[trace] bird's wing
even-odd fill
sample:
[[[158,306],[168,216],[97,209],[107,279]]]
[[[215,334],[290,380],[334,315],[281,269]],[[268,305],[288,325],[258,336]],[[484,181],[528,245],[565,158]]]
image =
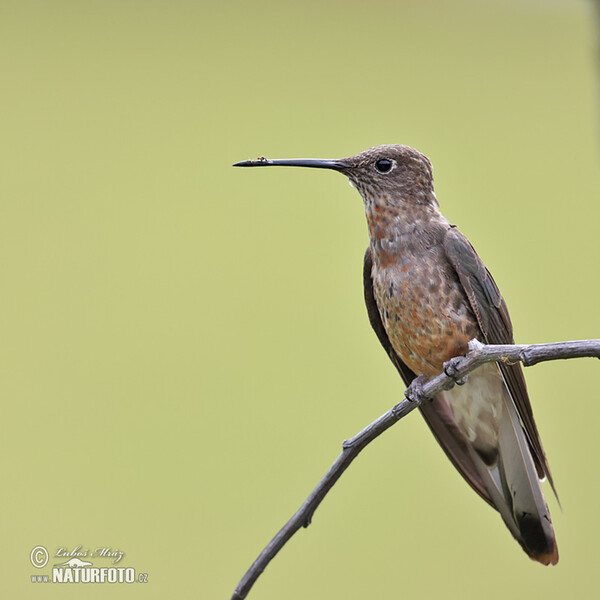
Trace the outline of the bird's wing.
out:
[[[506,305],[493,278],[466,237],[455,226],[447,230],[444,240],[444,247],[447,257],[454,268],[467,295],[471,307],[476,317],[484,339],[480,341],[490,344],[514,344],[512,326]],[[556,490],[533,415],[521,366],[519,363],[510,365],[500,362],[499,366],[524,428],[539,477],[547,477],[556,496]]]
[[[464,438],[458,429],[443,393],[431,400],[423,403],[420,407],[421,412],[432,432],[450,460],[471,486],[484,500],[493,505],[482,478],[474,463]],[[372,270],[372,260],[370,248],[367,248],[364,259],[364,268],[363,272],[365,301],[370,322],[378,338],[392,362],[400,374],[407,387],[416,376],[402,361],[394,350],[389,339],[381,318],[376,302],[373,289]]]

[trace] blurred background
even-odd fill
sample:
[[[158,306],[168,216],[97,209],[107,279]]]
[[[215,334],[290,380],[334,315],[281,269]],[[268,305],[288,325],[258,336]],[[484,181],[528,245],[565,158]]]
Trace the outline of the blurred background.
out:
[[[437,195],[444,214],[468,236],[496,278],[510,308],[518,343],[529,343],[600,337],[598,260],[600,171],[596,21],[592,3],[572,0],[301,2],[23,1],[0,2],[1,111],[0,176],[0,393],[2,398],[1,591],[5,597],[80,598],[82,585],[34,585],[30,576],[50,573],[56,549],[108,547],[126,553],[120,564],[148,574],[148,584],[84,586],[86,597],[168,598],[227,598],[263,546],[298,507],[335,458],[342,443],[402,398],[403,385],[369,326],[362,295],[362,259],[367,237],[361,198],[340,175],[327,171],[231,169],[232,162],[255,157],[341,157],[384,143],[409,143],[428,155],[434,164]],[[597,586],[598,535],[598,362],[586,359],[542,364],[526,371],[537,420],[563,504],[562,512],[546,488],[562,558],[556,568],[543,568],[526,557],[496,514],[463,483],[416,412],[370,446],[325,499],[310,528],[299,532],[264,573],[248,597],[257,599],[346,598],[511,598],[583,596]],[[47,568],[34,569],[28,555],[39,544],[52,553]]]

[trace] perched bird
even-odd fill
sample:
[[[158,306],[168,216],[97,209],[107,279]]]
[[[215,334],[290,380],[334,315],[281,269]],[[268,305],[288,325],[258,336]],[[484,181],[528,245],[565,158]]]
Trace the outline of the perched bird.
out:
[[[372,148],[354,156],[337,160],[307,159],[259,159],[237,163],[233,166],[296,166],[332,169],[346,175],[363,197],[369,233],[369,243],[364,260],[364,292],[370,322],[386,352],[407,386],[418,376],[427,377],[439,374],[450,359],[467,353],[469,341],[474,338],[489,344],[513,344],[513,331],[506,305],[492,277],[465,236],[440,213],[433,185],[432,165],[427,157],[411,147],[400,145],[385,145]],[[549,512],[539,480],[547,477],[554,490],[553,481],[534,418],[520,364],[488,363],[470,374],[466,383],[421,404],[420,409],[433,434],[459,472],[479,495],[499,512],[508,529],[531,558],[544,564],[557,564],[558,552]]]

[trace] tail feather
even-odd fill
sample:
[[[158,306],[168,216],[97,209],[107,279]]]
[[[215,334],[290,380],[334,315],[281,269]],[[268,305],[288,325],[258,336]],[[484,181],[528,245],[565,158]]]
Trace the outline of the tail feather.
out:
[[[545,564],[556,564],[558,560],[558,550],[547,504],[543,495],[540,482],[525,434],[510,396],[507,390],[504,396],[504,411],[499,434],[499,460],[500,472],[505,474],[506,500],[510,507],[512,503],[512,512],[520,532],[518,540],[525,551],[531,558]]]
[[[495,465],[489,465],[473,451],[473,459],[484,482],[493,504],[500,513],[507,527],[526,553],[534,560],[546,565],[558,563],[558,551],[549,512],[525,435],[514,406],[507,390],[504,392],[502,415],[500,421],[498,455]]]
[[[481,367],[470,375],[466,384],[438,395],[433,402],[421,405],[421,411],[438,441],[459,471],[481,497],[498,510],[505,524],[527,554],[533,559],[544,564],[557,564],[558,552],[548,509],[541,487],[538,470],[525,431],[503,375],[494,363]]]

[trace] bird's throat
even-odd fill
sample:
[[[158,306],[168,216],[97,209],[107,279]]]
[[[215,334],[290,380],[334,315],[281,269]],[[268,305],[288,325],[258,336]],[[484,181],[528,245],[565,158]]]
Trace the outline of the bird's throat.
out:
[[[429,246],[434,240],[435,234],[440,231],[440,224],[444,230],[449,224],[434,204],[426,205],[394,200],[384,196],[364,198],[365,210],[373,259],[379,266],[384,267],[397,260],[402,254],[411,253],[420,247]]]

